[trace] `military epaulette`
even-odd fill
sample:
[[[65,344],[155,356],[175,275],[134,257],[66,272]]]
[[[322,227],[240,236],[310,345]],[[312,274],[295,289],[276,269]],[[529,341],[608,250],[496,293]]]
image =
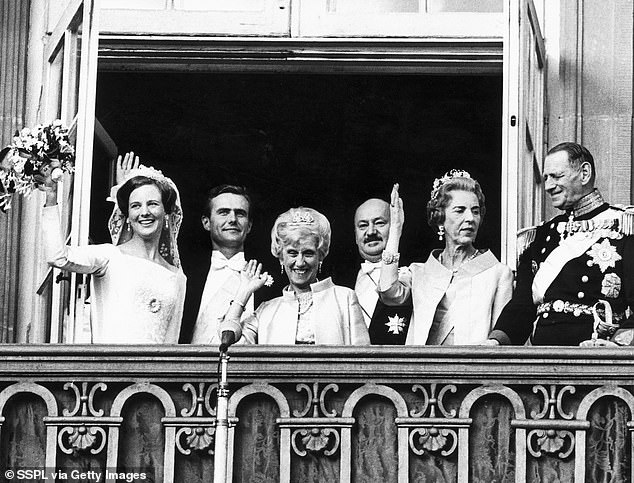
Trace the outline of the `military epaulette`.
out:
[[[519,262],[519,258],[535,239],[538,226],[534,226],[526,228],[520,229],[517,233],[517,239],[516,243],[517,253],[517,262]]]
[[[620,217],[618,231],[622,234],[628,236],[634,235],[634,206],[630,205],[614,205],[611,207],[621,212]]]

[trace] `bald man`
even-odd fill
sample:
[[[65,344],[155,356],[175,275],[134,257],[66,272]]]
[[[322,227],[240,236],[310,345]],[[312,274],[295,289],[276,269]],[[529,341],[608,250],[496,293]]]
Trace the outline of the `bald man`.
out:
[[[357,208],[354,219],[356,242],[360,256],[364,259],[357,276],[355,286],[355,291],[359,300],[370,335],[371,343],[375,345],[404,345],[412,311],[411,302],[406,305],[397,307],[384,305],[379,299],[377,289],[381,265],[381,257],[387,241],[390,223],[390,212],[388,203],[380,199],[373,198],[367,200]]]

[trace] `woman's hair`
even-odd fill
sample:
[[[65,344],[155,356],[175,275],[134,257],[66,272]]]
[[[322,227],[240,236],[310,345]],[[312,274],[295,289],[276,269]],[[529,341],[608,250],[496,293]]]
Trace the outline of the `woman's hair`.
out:
[[[467,175],[465,176],[458,176],[452,177],[449,172],[442,178],[434,183],[434,189],[430,200],[427,205],[427,210],[428,224],[432,227],[436,227],[443,224],[445,219],[445,210],[452,198],[451,191],[467,191],[475,194],[479,202],[481,218],[485,216],[485,197],[479,183]]]
[[[301,237],[314,237],[317,242],[317,249],[322,260],[328,255],[331,238],[331,229],[329,221],[324,215],[313,209],[302,207],[292,208],[278,216],[271,231],[271,252],[275,257],[280,258],[283,249],[289,242],[289,235],[297,233]]]
[[[157,187],[161,195],[162,201],[166,214],[171,214],[174,208],[177,196],[175,192],[168,183],[158,179],[140,175],[131,178],[124,183],[118,190],[116,196],[118,205],[123,215],[128,216],[128,209],[130,194],[136,189],[142,186],[149,185],[153,185]]]

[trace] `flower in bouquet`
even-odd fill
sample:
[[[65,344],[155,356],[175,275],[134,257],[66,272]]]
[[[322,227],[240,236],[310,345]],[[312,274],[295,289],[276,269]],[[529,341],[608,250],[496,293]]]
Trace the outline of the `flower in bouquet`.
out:
[[[52,176],[55,181],[59,180],[64,172],[74,172],[75,151],[68,138],[68,128],[64,126],[60,120],[56,120],[51,123],[37,126],[31,129],[25,127],[14,136],[12,144],[0,151],[0,208],[4,211],[10,208],[12,196],[16,193],[25,196],[29,195],[38,187],[34,176],[38,175],[45,166],[49,166],[53,169]]]

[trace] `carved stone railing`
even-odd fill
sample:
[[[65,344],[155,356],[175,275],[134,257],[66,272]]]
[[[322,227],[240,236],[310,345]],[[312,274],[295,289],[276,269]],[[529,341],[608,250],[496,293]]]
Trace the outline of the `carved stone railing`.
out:
[[[345,481],[471,481],[475,482],[532,481],[633,481],[632,454],[634,431],[634,351],[630,349],[530,348],[465,348],[233,347],[230,352],[229,447],[228,473],[233,481]],[[0,348],[0,481],[10,481],[5,472],[44,471],[87,482],[107,481],[106,471],[138,475],[130,481],[200,482],[213,480],[217,357],[214,348],[180,347],[33,346],[7,345]]]

